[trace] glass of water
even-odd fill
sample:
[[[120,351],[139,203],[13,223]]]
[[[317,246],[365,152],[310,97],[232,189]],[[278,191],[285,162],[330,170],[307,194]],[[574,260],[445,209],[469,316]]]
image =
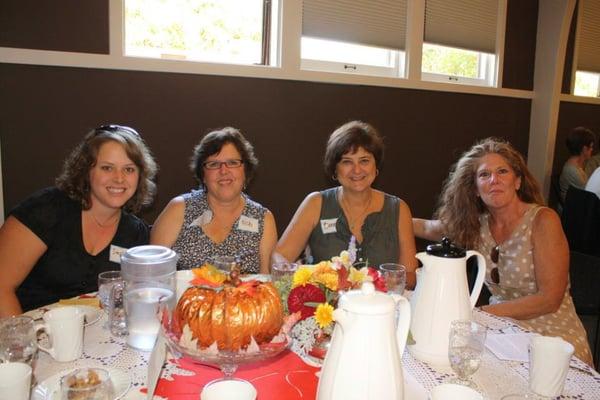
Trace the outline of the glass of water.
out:
[[[101,272],[98,276],[98,294],[102,308],[107,311],[110,303],[109,302],[110,293],[113,285],[117,282],[122,281],[121,272],[116,270],[115,270],[113,271],[109,271]]]
[[[22,362],[32,366],[37,350],[37,340],[34,328],[34,322],[32,318],[28,316],[14,316],[0,319],[0,360],[3,362]]]
[[[451,322],[449,336],[449,348],[448,350],[450,365],[458,377],[451,382],[471,387],[475,389],[478,388],[470,378],[478,369],[481,363],[482,355],[484,350],[487,328],[479,323],[468,320],[457,320]]]
[[[397,294],[402,295],[404,291],[406,283],[406,267],[400,264],[390,263],[384,263],[379,266],[379,274],[383,279],[386,285],[387,293],[392,294]]]

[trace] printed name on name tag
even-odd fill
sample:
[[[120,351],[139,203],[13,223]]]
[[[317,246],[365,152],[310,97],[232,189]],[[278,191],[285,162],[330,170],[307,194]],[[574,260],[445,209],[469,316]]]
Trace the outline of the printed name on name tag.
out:
[[[109,261],[117,263],[121,263],[121,257],[127,250],[127,248],[122,247],[114,245],[111,244],[110,248],[109,257]]]
[[[257,233],[259,228],[259,223],[257,219],[249,217],[242,215],[238,223],[238,229],[244,231],[252,232]]]
[[[337,218],[332,218],[334,219],[324,219],[320,220],[321,227],[323,234],[335,233],[337,230],[336,228]]]

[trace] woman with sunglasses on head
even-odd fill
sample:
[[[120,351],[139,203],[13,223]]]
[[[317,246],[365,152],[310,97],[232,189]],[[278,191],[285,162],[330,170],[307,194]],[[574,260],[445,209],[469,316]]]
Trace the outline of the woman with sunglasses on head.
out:
[[[190,166],[201,186],[199,190],[195,190],[172,199],[156,220],[151,233],[151,243],[170,247],[180,255],[178,262],[178,269],[190,269],[212,262],[216,256],[233,256],[241,263],[241,273],[269,273],[269,260],[277,238],[275,221],[271,212],[258,203],[250,199],[243,191],[255,172],[258,162],[252,146],[238,129],[227,127],[207,134],[194,149]]]
[[[275,261],[296,260],[307,247],[314,262],[319,262],[339,255],[342,250],[348,249],[351,238],[354,238],[357,250],[356,261],[376,267],[384,263],[400,263],[406,267],[408,287],[414,287],[417,262],[415,255],[415,243],[412,229],[410,208],[405,202],[397,197],[372,188],[372,185],[382,166],[384,149],[383,139],[375,128],[363,121],[351,121],[337,128],[330,136],[327,143],[324,164],[326,174],[339,182],[338,186],[323,191],[310,193],[299,207],[278,244],[274,257]]]
[[[120,254],[130,247],[149,243],[149,229],[144,222],[132,214],[151,202],[155,191],[154,177],[157,168],[149,150],[137,132],[131,128],[117,125],[105,125],[87,134],[66,159],[55,186],[37,192],[12,210],[0,231],[0,316],[13,315],[66,298],[97,290],[97,275],[101,272],[119,268]]]
[[[424,239],[439,240],[443,235],[449,237],[458,244],[478,251],[486,257],[487,269],[485,282],[491,293],[490,304],[482,307],[484,311],[500,316],[514,318],[523,328],[550,336],[560,336],[574,345],[576,354],[581,359],[591,365],[592,359],[585,330],[577,315],[569,291],[569,249],[558,215],[552,209],[545,207],[537,182],[528,169],[522,156],[507,142],[489,137],[476,144],[459,159],[445,183],[436,215],[437,220],[413,219],[415,235]]]

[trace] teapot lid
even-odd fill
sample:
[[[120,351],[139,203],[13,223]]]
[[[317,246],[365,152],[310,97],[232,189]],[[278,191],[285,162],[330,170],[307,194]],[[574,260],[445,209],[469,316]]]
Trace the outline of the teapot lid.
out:
[[[392,297],[382,292],[376,291],[372,282],[364,282],[359,290],[352,290],[343,294],[340,298],[338,306],[347,311],[359,314],[365,314],[372,315],[385,314],[391,312],[395,309],[395,302]]]
[[[426,249],[426,253],[430,255],[447,258],[462,258],[466,256],[466,250],[451,243],[450,239],[446,237],[443,237],[441,243],[434,244],[428,245]]]

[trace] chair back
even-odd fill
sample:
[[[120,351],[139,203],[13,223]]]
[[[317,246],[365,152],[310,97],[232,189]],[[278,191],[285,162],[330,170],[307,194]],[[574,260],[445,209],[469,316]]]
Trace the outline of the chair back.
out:
[[[570,186],[567,192],[564,208],[562,214],[562,224],[571,250],[593,255],[600,256],[600,198],[593,193],[571,186]]]

